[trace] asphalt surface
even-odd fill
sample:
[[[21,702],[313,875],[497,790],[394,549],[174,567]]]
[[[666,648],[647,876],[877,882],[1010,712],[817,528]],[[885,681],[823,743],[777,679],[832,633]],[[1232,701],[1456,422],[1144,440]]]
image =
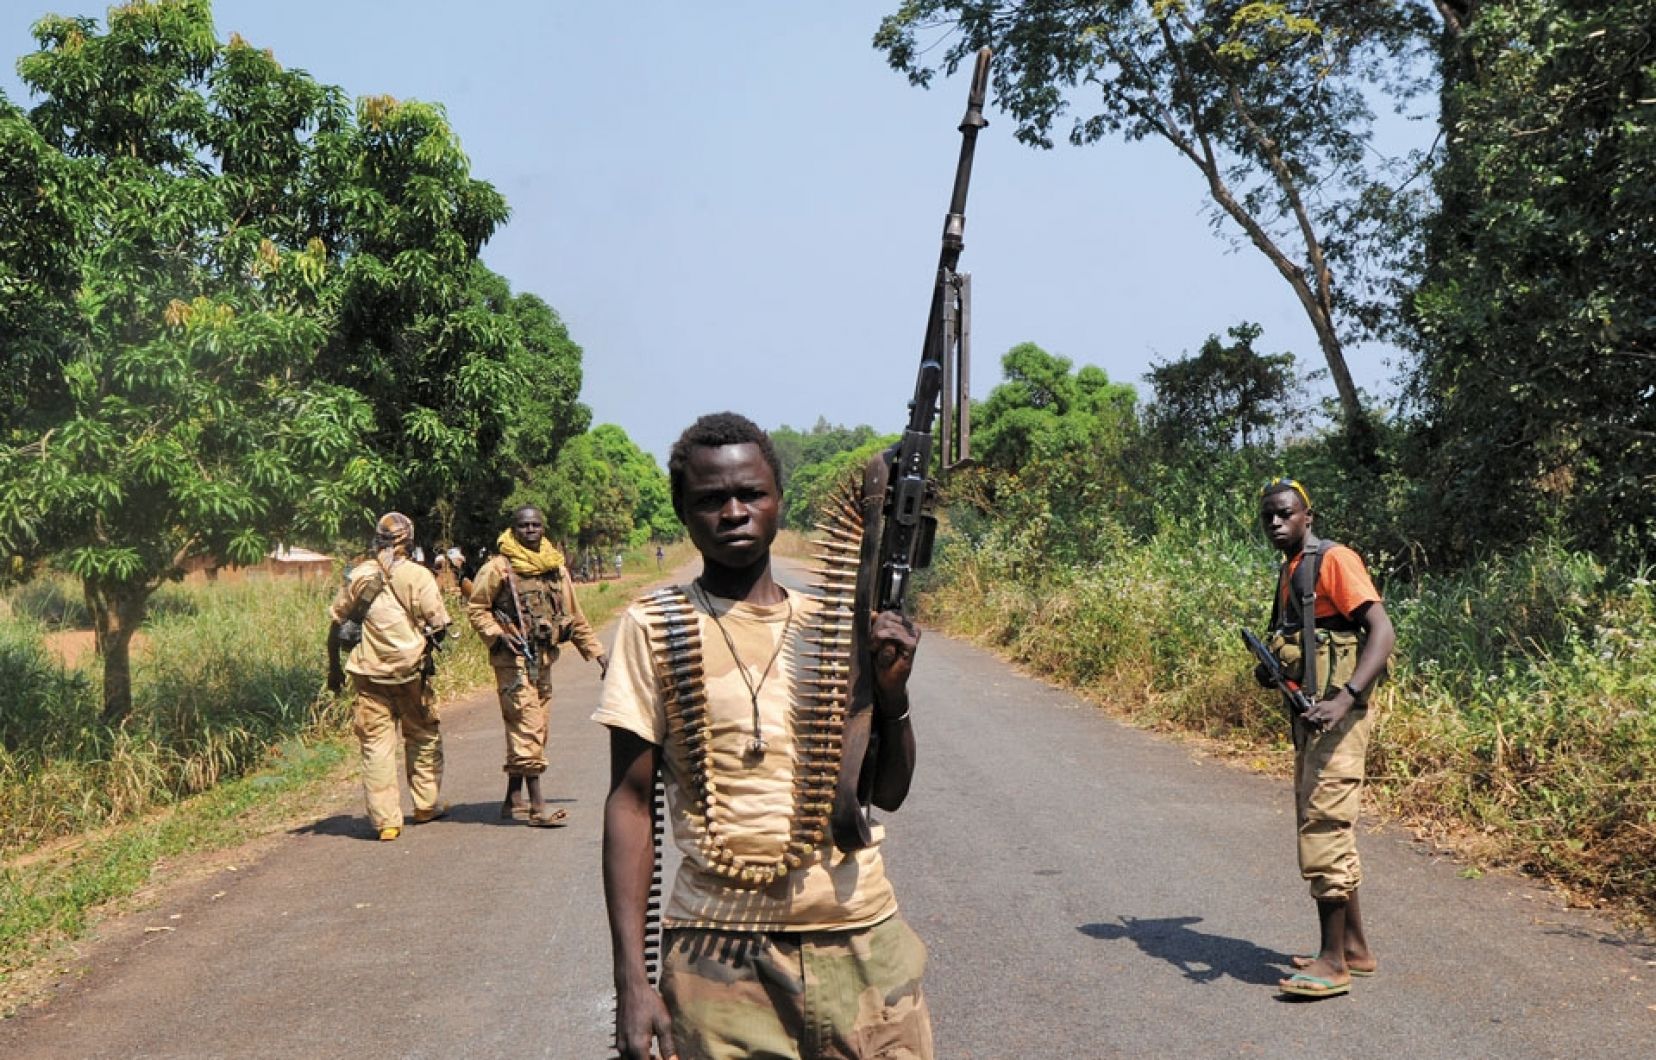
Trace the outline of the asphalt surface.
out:
[[[1295,870],[1289,785],[1205,760],[1184,746],[1120,725],[1070,695],[1019,675],[987,653],[929,632],[921,647],[913,695],[922,762],[908,807],[888,820],[887,860],[904,913],[931,949],[927,982],[939,1058],[1365,1055],[1420,1058],[1656,1056],[1656,949],[1505,874],[1464,879],[1458,865],[1396,831],[1363,834],[1365,917],[1382,967],[1345,997],[1298,1003],[1275,993],[1288,956],[1314,943],[1314,911]],[[492,695],[475,696],[445,708],[449,819],[409,828],[397,843],[375,843],[354,794],[309,823],[194,882],[164,890],[149,909],[109,922],[47,1004],[0,1024],[0,1057],[543,1057],[584,1060],[608,1056],[612,988],[599,871],[601,806],[607,780],[607,734],[587,719],[599,693],[598,671],[570,651],[557,665],[550,794],[572,817],[563,830],[498,821],[503,737]]]

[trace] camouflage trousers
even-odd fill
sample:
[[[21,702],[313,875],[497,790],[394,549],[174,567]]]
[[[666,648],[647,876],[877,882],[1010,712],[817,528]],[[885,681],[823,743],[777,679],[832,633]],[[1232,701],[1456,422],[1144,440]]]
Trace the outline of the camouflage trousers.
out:
[[[675,1042],[682,1060],[931,1060],[933,1053],[929,1014],[921,985],[927,955],[923,943],[898,915],[863,930],[801,933],[670,929],[665,934],[661,992],[672,1017]]]
[[[551,664],[556,653],[543,646],[537,680],[530,681],[525,660],[516,656],[491,659],[506,736],[506,757],[504,771],[512,776],[540,776],[547,768],[546,747],[552,698]]]
[[[1370,710],[1351,710],[1335,728],[1320,733],[1296,718],[1295,790],[1299,864],[1302,877],[1308,881],[1314,899],[1344,899],[1361,884],[1362,874],[1356,847],[1355,828],[1359,813],[1365,773],[1365,759],[1373,727]]]
[[[353,674],[354,695],[353,729],[359,741],[368,814],[375,829],[401,826],[403,820],[396,764],[399,728],[404,751],[404,765],[415,810],[427,810],[437,804],[443,768],[443,748],[434,696],[424,678],[401,684],[379,683]]]

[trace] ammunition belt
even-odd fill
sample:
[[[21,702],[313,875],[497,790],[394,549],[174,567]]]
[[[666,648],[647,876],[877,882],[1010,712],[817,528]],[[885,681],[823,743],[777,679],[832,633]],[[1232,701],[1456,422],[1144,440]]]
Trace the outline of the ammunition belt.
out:
[[[788,839],[779,860],[761,860],[733,852],[726,843],[728,809],[712,764],[711,731],[698,613],[683,590],[672,586],[647,595],[639,601],[646,613],[658,690],[663,699],[669,753],[681,765],[685,789],[692,806],[689,817],[696,842],[713,871],[742,887],[763,888],[803,864],[824,841],[838,769],[838,752],[845,711],[849,617],[821,611],[801,626],[809,648],[795,678],[791,723],[795,751],[793,800]]]

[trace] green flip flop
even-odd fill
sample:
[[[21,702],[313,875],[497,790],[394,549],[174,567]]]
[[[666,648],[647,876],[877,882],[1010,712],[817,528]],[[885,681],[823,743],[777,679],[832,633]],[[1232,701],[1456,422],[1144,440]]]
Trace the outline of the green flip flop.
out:
[[[1350,982],[1339,983],[1332,980],[1297,973],[1288,979],[1279,981],[1279,989],[1286,994],[1308,997],[1328,997],[1346,994],[1350,991]]]

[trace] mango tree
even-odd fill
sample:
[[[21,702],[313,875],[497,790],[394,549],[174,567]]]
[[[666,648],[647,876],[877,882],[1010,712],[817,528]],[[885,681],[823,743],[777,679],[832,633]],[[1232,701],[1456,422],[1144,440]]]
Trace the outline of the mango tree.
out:
[[[367,513],[364,500],[435,494],[488,440],[488,421],[458,415],[463,404],[484,405],[513,379],[476,288],[475,254],[507,210],[493,188],[472,179],[438,108],[370,97],[353,109],[342,94],[239,39],[217,40],[207,0],[142,0],[111,9],[104,30],[92,19],[49,16],[34,27],[40,50],[19,62],[19,73],[40,101],[26,116],[8,104],[0,117],[1,176],[28,193],[6,218],[20,224],[0,250],[8,290],[33,304],[0,320],[29,359],[28,401],[9,400],[0,468],[0,542],[22,557],[43,556],[82,579],[105,666],[104,714],[113,723],[130,712],[129,644],[151,593],[195,555],[256,562],[279,537],[329,538]],[[411,466],[418,446],[439,465],[436,471]]]

